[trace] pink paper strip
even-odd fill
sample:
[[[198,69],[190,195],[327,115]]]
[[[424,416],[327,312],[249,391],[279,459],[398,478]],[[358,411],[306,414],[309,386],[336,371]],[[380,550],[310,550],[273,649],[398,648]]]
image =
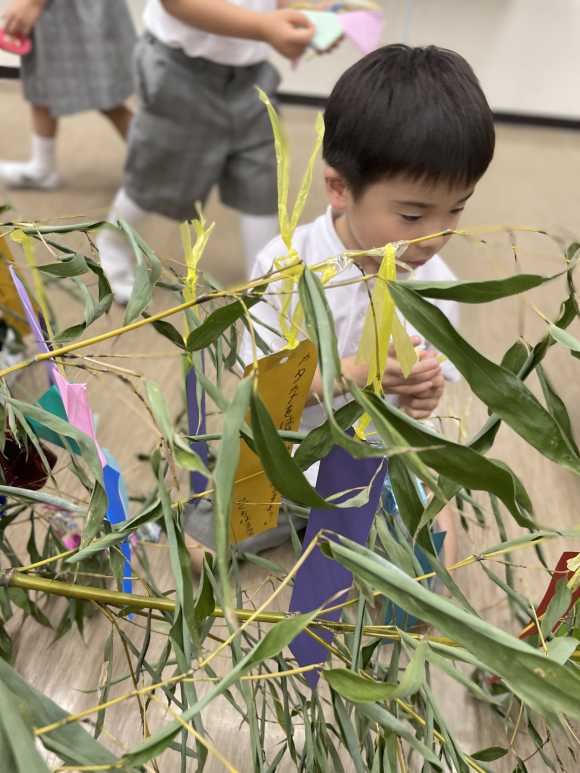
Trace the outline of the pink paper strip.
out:
[[[71,384],[56,371],[55,377],[57,386],[61,395],[69,423],[91,437],[95,443],[103,467],[106,467],[107,462],[96,440],[92,415],[89,406],[87,393],[85,384]]]
[[[8,267],[21,301],[30,327],[37,344],[38,351],[43,354],[50,352],[49,348],[46,343],[44,337],[39,321],[35,313],[26,290],[24,286],[18,277],[12,266]],[[57,371],[56,365],[53,361],[49,360],[45,362],[51,384],[56,383],[55,378]]]
[[[341,25],[346,36],[366,55],[377,49],[379,45],[383,27],[383,15],[382,11],[366,10],[338,14],[337,17]]]

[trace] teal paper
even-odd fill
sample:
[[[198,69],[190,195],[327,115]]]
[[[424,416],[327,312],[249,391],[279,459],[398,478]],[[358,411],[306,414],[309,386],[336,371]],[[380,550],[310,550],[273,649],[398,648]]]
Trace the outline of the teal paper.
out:
[[[68,422],[68,418],[64,406],[61,395],[56,385],[52,385],[42,396],[37,402],[43,409],[61,419]],[[26,419],[32,429],[38,437],[63,448],[67,446],[60,435],[32,418],[26,416]],[[67,438],[67,442],[74,453],[80,455],[81,451],[76,441],[72,439]]]
[[[301,11],[310,21],[316,27],[316,31],[310,42],[311,46],[320,51],[326,51],[338,41],[343,36],[344,32],[343,28],[336,15],[332,12],[314,11]]]

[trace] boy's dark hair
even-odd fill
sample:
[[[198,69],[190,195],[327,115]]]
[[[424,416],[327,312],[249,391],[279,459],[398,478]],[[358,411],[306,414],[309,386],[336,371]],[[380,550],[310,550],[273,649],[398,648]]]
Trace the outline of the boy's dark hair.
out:
[[[330,95],[325,112],[326,128],[323,147],[323,156],[327,164],[341,174],[354,196],[358,198],[367,186],[398,174],[406,174],[412,178],[467,186],[477,181],[484,173],[493,157],[495,138],[492,113],[477,79],[469,64],[457,53],[434,46],[415,48],[396,44],[381,48],[360,60],[342,75]]]

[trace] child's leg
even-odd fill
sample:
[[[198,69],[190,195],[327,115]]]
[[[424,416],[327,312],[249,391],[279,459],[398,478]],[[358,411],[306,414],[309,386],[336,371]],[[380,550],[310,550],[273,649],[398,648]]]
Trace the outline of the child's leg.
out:
[[[249,279],[252,275],[257,256],[268,243],[279,235],[279,219],[277,214],[260,216],[240,213],[240,233],[243,247],[246,272],[246,277]]]
[[[33,104],[32,107],[32,118],[33,132],[34,134],[43,138],[50,138],[54,139],[56,136],[58,124],[57,119],[54,118],[47,107]]]
[[[31,139],[31,156],[28,162],[0,162],[0,179],[13,187],[28,188],[37,188],[47,190],[52,190],[59,187],[61,180],[57,170],[56,157],[56,136],[58,123],[47,107],[32,104],[32,119],[33,133]]]
[[[446,532],[444,543],[445,557],[445,566],[448,567],[454,566],[458,560],[457,535],[453,514],[448,504],[442,510],[438,519],[438,523],[442,531]],[[451,599],[451,594],[446,587],[442,590],[442,595]]]
[[[128,303],[134,283],[134,270],[133,253],[126,241],[121,237],[103,230],[96,239],[96,243],[102,268],[110,284],[117,302],[124,305]],[[149,214],[128,196],[122,187],[115,198],[108,216],[108,221],[116,225],[119,218],[124,220],[136,230],[142,226]]]
[[[133,117],[133,113],[124,105],[120,105],[109,110],[103,110],[102,112],[113,124],[121,136],[125,139],[127,138],[130,123]]]

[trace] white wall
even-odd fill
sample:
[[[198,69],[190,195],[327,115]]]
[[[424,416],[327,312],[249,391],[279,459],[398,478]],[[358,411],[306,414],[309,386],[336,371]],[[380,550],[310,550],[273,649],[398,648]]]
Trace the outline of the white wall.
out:
[[[580,0],[415,0],[406,42],[412,46],[434,44],[460,52],[472,65],[482,84],[492,108],[497,111],[543,115],[580,119]],[[334,54],[303,64],[294,73],[281,57],[275,56],[276,64],[283,74],[282,91],[318,95],[328,94],[338,75],[358,58],[356,49],[347,41]],[[385,15],[384,44],[401,41],[408,0],[379,0]]]
[[[437,44],[459,52],[470,62],[481,81],[493,110],[580,119],[580,0],[413,0],[378,0],[385,13],[384,43],[401,42],[405,17],[411,2],[413,7],[407,42],[411,45]],[[323,96],[328,94],[339,75],[358,58],[359,53],[347,40],[335,53],[302,64],[293,72],[287,61],[277,55],[272,59],[283,75],[281,91]],[[146,0],[128,0],[137,24],[141,29],[140,14]],[[0,51],[0,64],[17,65],[18,59]],[[12,1],[0,0],[0,14]]]

